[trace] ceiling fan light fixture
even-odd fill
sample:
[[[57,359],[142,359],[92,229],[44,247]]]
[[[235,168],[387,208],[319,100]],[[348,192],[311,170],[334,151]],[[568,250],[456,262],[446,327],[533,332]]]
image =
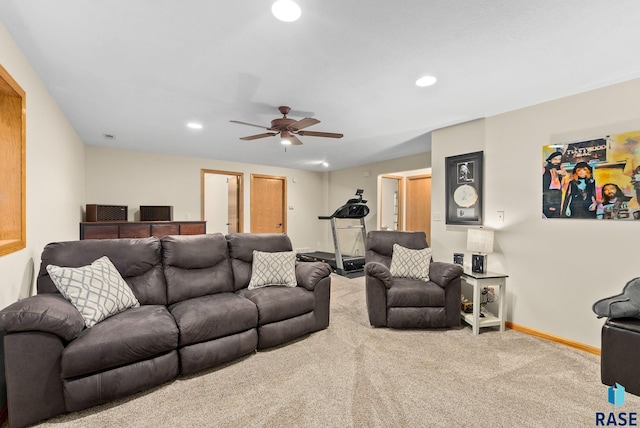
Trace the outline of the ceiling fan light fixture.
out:
[[[278,19],[284,22],[291,22],[295,21],[300,18],[301,14],[301,9],[294,1],[290,0],[277,0],[272,6],[271,10],[274,16]]]
[[[415,81],[416,86],[421,87],[427,87],[432,85],[436,83],[437,82],[437,78],[432,76],[426,75]]]
[[[282,131],[281,134],[281,144],[286,145],[291,145],[292,143],[290,139],[289,140],[290,134],[288,131]]]

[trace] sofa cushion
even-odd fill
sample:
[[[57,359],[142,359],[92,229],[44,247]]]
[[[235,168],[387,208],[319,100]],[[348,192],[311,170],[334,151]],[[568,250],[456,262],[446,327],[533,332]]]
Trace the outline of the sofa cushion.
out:
[[[424,281],[429,281],[429,272],[432,254],[432,248],[416,249],[405,248],[397,243],[393,245],[393,251],[390,268],[391,275],[395,278],[405,278],[416,279]]]
[[[92,328],[85,330],[63,350],[61,361],[62,370],[61,375],[64,379],[102,371],[155,357],[177,348],[178,342],[178,330],[175,321],[165,306],[155,305],[146,305],[136,308],[132,308],[106,319]]]
[[[54,283],[63,296],[72,303],[75,308],[80,312],[85,322],[86,327],[90,328],[106,318],[131,307],[138,307],[139,303],[132,291],[108,257],[103,256],[89,265],[77,268],[48,265],[47,270]]]
[[[60,266],[79,267],[87,265],[103,256],[107,256],[133,291],[140,304],[166,304],[166,285],[161,264],[161,249],[160,240],[154,237],[135,239],[110,239],[57,242],[46,245],[41,256],[41,264],[37,280],[37,293],[59,293],[46,270],[49,264]]]
[[[251,290],[245,289],[238,291],[238,295],[242,296],[252,301],[258,307],[258,326],[295,317],[314,310],[315,300],[313,293],[301,287],[295,287],[275,286]]]
[[[272,252],[277,252],[292,251],[292,246],[289,237],[285,234],[257,233],[234,233],[226,236],[228,243],[229,254],[233,271],[234,287],[236,291],[248,286],[252,273],[253,251]]]
[[[387,307],[432,307],[445,306],[445,293],[444,289],[433,282],[425,282],[420,280],[406,279],[394,279],[392,287],[387,290]]]
[[[240,332],[257,327],[258,313],[256,306],[250,301],[233,293],[218,293],[211,295],[190,299],[170,305],[169,309],[179,327],[179,345],[181,346],[208,341]]]
[[[263,252],[254,250],[253,254],[252,273],[248,288],[253,289],[274,285],[282,285],[294,288],[297,284],[295,267],[296,253],[292,251],[286,252]]]
[[[167,285],[167,297],[170,304],[193,298],[216,293],[233,291],[233,278],[227,251],[227,242],[223,234],[218,233],[214,234],[167,236],[162,238],[163,262]]]

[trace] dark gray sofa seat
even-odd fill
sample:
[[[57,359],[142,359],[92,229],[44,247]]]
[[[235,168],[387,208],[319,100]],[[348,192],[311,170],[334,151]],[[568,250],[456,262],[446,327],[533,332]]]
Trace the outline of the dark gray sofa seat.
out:
[[[206,235],[167,236],[162,239],[164,271],[167,281],[169,308],[180,331],[179,348],[182,374],[188,374],[230,361],[255,351],[257,344],[257,308],[250,301],[235,294],[233,286],[233,277],[227,249],[227,242],[223,234],[208,234]]]
[[[300,263],[296,265],[296,278],[298,286],[293,288],[282,286],[271,286],[253,290],[247,288],[251,278],[253,257],[253,251],[272,252],[292,251],[292,246],[288,236],[281,234],[248,234],[238,233],[227,235],[228,246],[236,289],[238,294],[252,301],[258,308],[258,349],[273,347],[292,340],[301,336],[327,327],[329,322],[330,286],[330,267],[323,263]]]

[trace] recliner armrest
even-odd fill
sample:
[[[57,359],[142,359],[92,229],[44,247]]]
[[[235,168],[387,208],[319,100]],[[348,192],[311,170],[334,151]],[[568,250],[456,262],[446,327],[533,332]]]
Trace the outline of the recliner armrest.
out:
[[[298,285],[303,287],[308,290],[313,291],[320,280],[321,280],[331,275],[331,269],[328,264],[321,262],[298,262],[295,267],[296,277],[296,281]]]
[[[391,288],[393,279],[389,269],[384,264],[376,262],[370,262],[365,264],[365,273],[366,275],[377,279],[382,282],[387,289]]]
[[[31,331],[39,331],[54,334],[66,341],[71,341],[84,329],[85,323],[79,311],[60,294],[47,293],[26,298],[10,305],[0,311],[0,327],[9,333]]]
[[[442,262],[437,262],[433,261],[430,266],[429,276],[431,281],[443,288],[452,280],[461,276],[463,272],[463,267],[457,264]]]

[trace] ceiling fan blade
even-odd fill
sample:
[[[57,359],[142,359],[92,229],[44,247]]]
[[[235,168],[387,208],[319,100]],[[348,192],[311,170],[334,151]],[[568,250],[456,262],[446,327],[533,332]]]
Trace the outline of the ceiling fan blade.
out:
[[[241,137],[240,140],[243,140],[248,141],[263,138],[277,135],[277,133],[262,133],[264,134],[259,134],[245,137]]]
[[[230,120],[230,122],[245,125],[252,126],[260,128],[269,130],[270,128],[266,126],[262,125],[259,125],[245,122],[234,120]]]
[[[301,145],[303,144],[301,140],[300,140],[294,135],[290,135],[288,138],[291,143],[291,145]]]
[[[333,138],[342,138],[344,134],[338,133],[321,132],[313,131],[301,131],[297,133],[302,136],[326,137]]]
[[[300,120],[294,123],[289,126],[290,129],[295,131],[300,130],[313,125],[314,125],[321,122],[315,118],[311,118],[307,117]]]

